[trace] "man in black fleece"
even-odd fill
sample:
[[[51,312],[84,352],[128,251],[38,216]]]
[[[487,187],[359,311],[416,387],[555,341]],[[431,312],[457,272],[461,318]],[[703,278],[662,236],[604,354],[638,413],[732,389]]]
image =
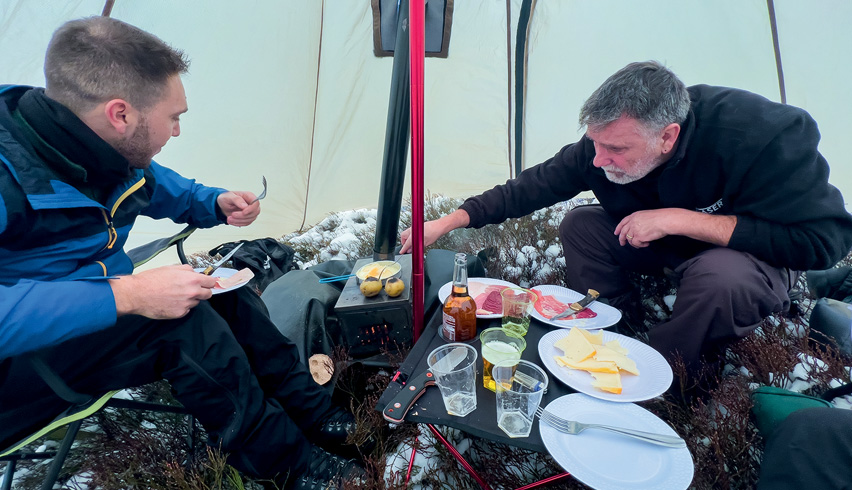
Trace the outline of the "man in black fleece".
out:
[[[587,131],[579,141],[564,147],[552,158],[523,172],[516,178],[465,201],[456,212],[425,224],[424,239],[427,245],[454,228],[482,226],[525,215],[591,189],[601,205],[578,207],[568,213],[560,227],[569,287],[580,292],[595,287],[612,305],[629,311],[637,306],[636,294],[626,274],[630,271],[656,275],[666,271],[678,281],[678,294],[670,320],[649,331],[649,344],[672,360],[678,352],[692,370],[701,357],[730,340],[749,334],[766,315],[788,309],[793,271],[829,268],[852,248],[852,219],[838,190],[828,183],[829,166],[817,149],[819,134],[815,121],[801,109],[768,101],[759,95],[736,89],[699,85],[687,88],[672,72],[657,62],[636,62],[618,71],[593,93],[581,109],[579,122]],[[401,233],[402,251],[410,250],[410,229]]]

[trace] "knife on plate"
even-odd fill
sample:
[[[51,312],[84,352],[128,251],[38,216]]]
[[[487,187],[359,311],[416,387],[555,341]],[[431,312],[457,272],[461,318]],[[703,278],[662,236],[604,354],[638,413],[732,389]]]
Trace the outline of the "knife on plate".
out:
[[[387,404],[382,413],[384,418],[390,422],[395,423],[402,423],[407,413],[420,396],[424,393],[426,388],[436,384],[434,373],[430,370],[428,370],[404,384],[402,390]],[[444,372],[452,371],[460,363],[467,357],[467,350],[463,347],[457,347],[433,365],[433,369],[437,371]]]
[[[550,318],[551,321],[560,319],[579,313],[588,307],[588,305],[595,301],[599,296],[599,292],[593,289],[589,289],[586,296],[578,302],[571,303],[565,311]]]
[[[210,275],[216,270],[220,267],[231,258],[234,254],[245,242],[241,242],[221,259],[213,264],[209,266],[202,271],[202,274],[206,275]]]

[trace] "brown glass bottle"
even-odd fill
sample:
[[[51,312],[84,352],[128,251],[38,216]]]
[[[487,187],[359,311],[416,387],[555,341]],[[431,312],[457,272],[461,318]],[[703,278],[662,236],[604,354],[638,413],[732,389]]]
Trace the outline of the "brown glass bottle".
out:
[[[443,306],[443,322],[440,333],[443,339],[451,342],[471,340],[476,336],[476,305],[474,299],[469,295],[466,262],[466,255],[458,252],[455,257],[452,289]]]

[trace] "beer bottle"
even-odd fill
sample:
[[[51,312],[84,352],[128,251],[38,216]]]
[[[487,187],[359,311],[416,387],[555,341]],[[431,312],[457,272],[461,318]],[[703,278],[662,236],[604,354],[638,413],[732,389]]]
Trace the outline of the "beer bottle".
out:
[[[442,339],[452,342],[459,341],[466,341],[472,339],[476,336],[476,305],[474,299],[469,295],[466,262],[466,255],[458,252],[455,257],[452,289],[443,306],[443,322],[441,330]]]

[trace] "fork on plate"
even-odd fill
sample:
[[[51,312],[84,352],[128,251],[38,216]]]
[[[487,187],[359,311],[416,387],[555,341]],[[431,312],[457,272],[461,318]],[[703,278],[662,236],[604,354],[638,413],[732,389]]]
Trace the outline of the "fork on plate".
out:
[[[252,201],[248,204],[250,205],[266,197],[267,191],[267,181],[265,177],[266,176],[262,176],[262,181],[263,189],[261,193]]]
[[[543,421],[557,430],[564,433],[574,435],[578,434],[583,431],[590,428],[606,430],[639,439],[650,443],[673,448],[679,448],[686,447],[685,441],[679,437],[642,431],[631,429],[598,424],[589,424],[563,419],[539,407],[538,407],[535,414]]]

